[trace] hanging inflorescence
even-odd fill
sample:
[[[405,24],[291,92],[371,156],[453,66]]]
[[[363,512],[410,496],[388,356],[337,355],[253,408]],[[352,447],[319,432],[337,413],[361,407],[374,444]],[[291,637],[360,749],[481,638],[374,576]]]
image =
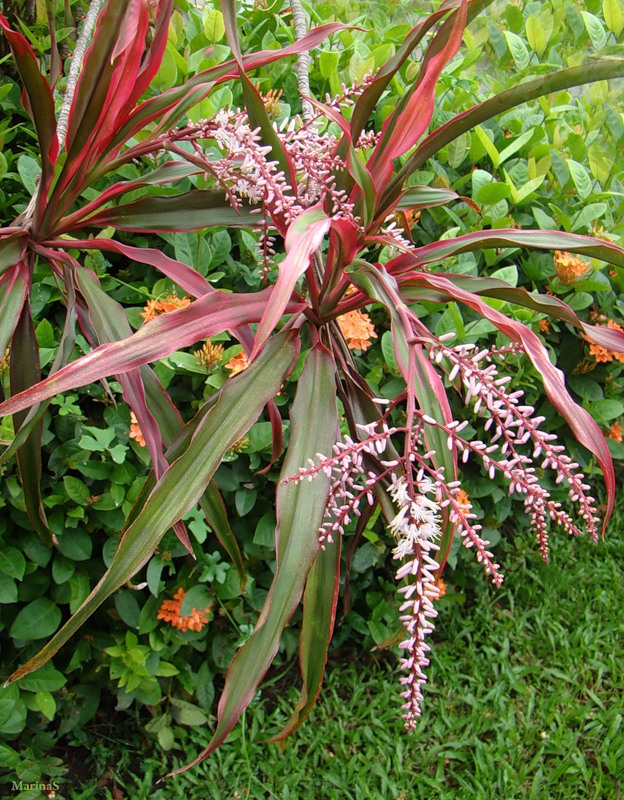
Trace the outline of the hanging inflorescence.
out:
[[[522,498],[543,559],[548,560],[548,532],[552,522],[575,537],[583,532],[539,479],[538,471],[552,470],[557,484],[567,484],[569,501],[575,505],[589,535],[596,540],[599,522],[594,500],[581,472],[554,436],[540,429],[545,417],[537,416],[533,407],[523,403],[523,391],[509,389],[510,377],[498,374],[505,357],[523,352],[519,346],[488,350],[470,344],[453,346],[432,336],[425,344],[432,363],[444,372],[480,425],[487,441],[463,435],[470,421],[441,422],[414,408],[411,428],[390,425],[390,414],[398,401],[394,401],[376,423],[357,426],[357,437],[344,436],[329,457],[322,454],[284,482],[312,480],[322,472],[331,480],[324,522],[319,532],[321,546],[342,534],[351,521],[362,513],[363,506],[374,504],[376,494],[386,491],[399,511],[387,524],[394,541],[393,557],[402,562],[397,572],[402,598],[400,609],[407,636],[400,646],[405,652],[401,663],[408,674],[402,679],[406,728],[412,730],[419,715],[429,648],[424,638],[431,633],[436,612],[433,604],[440,593],[435,581],[440,565],[435,558],[444,526],[450,525],[466,547],[472,550],[494,584],[500,587],[503,577],[469,503],[465,502],[460,484],[434,465],[435,450],[427,450],[425,431],[434,427],[443,433],[447,447],[465,462],[476,458],[490,477],[502,476],[509,485],[509,492]],[[400,455],[394,448],[398,442],[404,443]],[[375,400],[379,405],[388,404],[387,400]]]

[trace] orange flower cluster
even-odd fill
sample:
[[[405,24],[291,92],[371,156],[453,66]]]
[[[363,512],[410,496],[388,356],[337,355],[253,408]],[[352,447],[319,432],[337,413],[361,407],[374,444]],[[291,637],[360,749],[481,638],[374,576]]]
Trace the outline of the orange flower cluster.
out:
[[[435,582],[435,586],[438,590],[438,597],[435,599],[439,599],[444,596],[447,592],[447,585],[442,578],[438,578]]]
[[[464,490],[459,490],[455,496],[455,499],[459,505],[463,507],[468,509],[472,508],[472,504],[469,499],[468,493]]]
[[[538,326],[540,331],[545,334],[549,334],[551,329],[550,328],[550,320],[546,318],[543,318],[538,321]]]
[[[606,437],[614,440],[619,443],[622,443],[623,439],[623,435],[624,431],[622,427],[618,422],[614,422],[605,433]]]
[[[376,332],[368,314],[358,310],[354,310],[338,317],[337,320],[340,328],[346,340],[349,349],[365,351],[372,345],[372,338],[377,338]]]
[[[585,337],[589,344],[589,352],[594,358],[597,363],[608,363],[614,360],[614,359],[624,364],[624,353],[620,352],[610,351],[604,347],[596,343],[592,342],[589,338]],[[624,331],[624,328],[612,320],[608,320],[606,325],[598,325],[601,327],[607,327],[621,331]]]
[[[130,412],[130,423],[131,421],[129,437],[136,440],[137,444],[142,447],[146,447],[146,443],[143,435],[134,412]]]
[[[224,353],[224,349],[222,345],[216,345],[209,341],[208,341],[203,344],[201,349],[193,352],[193,354],[200,365],[208,369],[212,369],[218,365]]]
[[[194,631],[198,632],[209,622],[211,615],[211,606],[201,611],[193,607],[191,615],[185,616],[181,616],[180,611],[185,594],[184,589],[180,587],[174,595],[172,600],[164,600],[157,614],[157,619],[168,622],[174,627],[182,631]]]
[[[280,113],[280,100],[283,90],[270,89],[267,93],[262,96],[263,102],[269,118],[273,120],[278,118]]]
[[[604,228],[602,225],[598,227],[593,226],[592,231],[592,235],[597,238],[601,239],[608,242],[613,243],[614,239],[606,233]]]
[[[248,364],[247,356],[245,352],[241,351],[238,355],[234,356],[225,364],[225,368],[230,371],[230,377],[237,374],[247,368]]]
[[[569,252],[555,251],[554,261],[555,271],[560,282],[565,285],[571,285],[587,277],[592,270],[591,263],[576,257]]]
[[[146,305],[141,315],[145,322],[149,322],[162,314],[177,310],[188,306],[192,302],[189,297],[178,298],[174,292],[163,300],[150,300]]]

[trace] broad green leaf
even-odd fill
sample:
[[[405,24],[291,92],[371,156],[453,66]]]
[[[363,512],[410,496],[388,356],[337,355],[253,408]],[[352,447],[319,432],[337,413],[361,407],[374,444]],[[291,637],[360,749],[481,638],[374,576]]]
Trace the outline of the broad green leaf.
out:
[[[611,32],[613,32],[616,38],[621,34],[624,24],[622,8],[618,0],[603,0],[602,8],[606,24]]]
[[[602,400],[594,401],[589,404],[589,409],[592,416],[598,424],[603,425],[611,422],[616,419],[621,418],[624,414],[624,404],[618,400],[612,399],[606,399]]]
[[[463,162],[470,148],[470,134],[466,132],[450,143],[447,149],[447,156],[449,165],[454,169],[459,168]]]
[[[64,476],[63,480],[63,484],[68,497],[74,502],[79,505],[83,505],[91,493],[88,487],[81,479],[71,476]]]
[[[494,144],[485,131],[481,126],[476,126],[475,132],[480,141],[490,158],[495,168],[498,168],[499,164],[499,154],[497,149]]]
[[[525,23],[525,28],[529,44],[536,53],[541,56],[545,50],[548,42],[544,28],[537,16],[535,14],[531,14],[527,19]]]
[[[43,667],[37,673],[24,678],[20,685],[20,689],[35,692],[43,692],[47,693],[57,691],[63,687],[67,682],[67,678],[59,671],[55,669],[50,662]]]
[[[18,158],[17,166],[18,172],[26,189],[32,196],[35,192],[41,172],[40,164],[36,160],[29,156],[24,154]]]
[[[204,32],[208,41],[212,44],[215,44],[221,40],[225,34],[225,28],[223,14],[217,10],[210,10],[206,16],[204,22]]]
[[[50,598],[40,597],[31,602],[18,613],[10,629],[10,634],[13,638],[25,641],[30,641],[47,637],[57,629],[61,621],[62,615],[60,609]]]
[[[163,92],[173,87],[176,83],[178,76],[178,71],[173,46],[168,44],[163,56],[159,69],[153,79],[153,86],[158,92]]]
[[[327,79],[334,73],[337,67],[339,59],[339,53],[332,51],[321,51],[318,56],[321,75]]]
[[[571,174],[573,182],[581,199],[587,198],[592,193],[592,182],[586,168],[578,162],[572,159],[567,159],[566,162]]]
[[[322,473],[312,481],[280,484],[277,491],[277,568],[268,596],[253,633],[236,655],[227,673],[225,686],[219,703],[217,727],[207,748],[197,759],[179,772],[204,759],[222,743],[236,723],[244,709],[254,697],[256,690],[278,650],[282,630],[294,612],[302,596],[305,582],[319,549],[319,533],[329,489],[329,479]],[[299,380],[291,414],[291,437],[281,473],[282,480],[297,475],[299,468],[307,466],[308,460],[316,458],[317,452],[331,453],[337,431],[337,413],[333,358],[323,346],[317,344],[307,355],[303,372]]]
[[[134,575],[149,559],[163,535],[175,523],[199,500],[225,452],[244,434],[257,418],[265,404],[277,394],[296,357],[298,339],[290,332],[273,336],[254,363],[225,384],[217,401],[202,418],[186,450],[163,474],[145,504],[123,536],[112,564],[93,590],[72,617],[44,648],[11,676],[10,683],[37,669],[50,659],[101,604],[108,597]]]
[[[529,65],[530,59],[530,55],[522,38],[510,31],[505,31],[504,34],[508,47],[514,61],[515,65],[518,70],[523,71]]]
[[[0,572],[13,578],[20,580],[24,577],[26,562],[22,553],[17,548],[3,546],[0,550]]]
[[[506,183],[496,182],[491,182],[481,187],[475,195],[475,200],[479,203],[483,203],[487,205],[493,205],[510,196],[510,188]]]
[[[593,177],[603,185],[607,185],[610,176],[614,168],[614,161],[605,153],[602,145],[592,144],[588,149],[588,160],[590,169]]]
[[[53,720],[56,712],[56,702],[54,698],[50,693],[44,692],[38,692],[35,696],[36,703],[38,708],[49,720]]]
[[[533,138],[535,130],[531,129],[520,135],[509,145],[502,150],[499,154],[499,164],[503,163],[519,150]]]
[[[586,29],[591,39],[592,45],[595,50],[600,50],[605,47],[607,39],[607,35],[604,29],[602,22],[599,18],[587,11],[581,11],[581,12]]]

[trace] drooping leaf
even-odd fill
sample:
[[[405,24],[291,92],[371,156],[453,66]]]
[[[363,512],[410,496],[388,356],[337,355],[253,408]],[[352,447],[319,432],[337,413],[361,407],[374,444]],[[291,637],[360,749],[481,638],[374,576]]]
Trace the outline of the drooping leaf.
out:
[[[583,331],[592,340],[611,351],[624,352],[624,335],[615,329],[584,323],[564,301],[552,295],[533,294],[522,288],[515,287],[497,278],[470,276],[462,274],[444,273],[447,279],[464,290],[474,294],[499,299],[544,313],[569,323]],[[402,295],[406,300],[412,301],[429,300],[435,302],[448,303],[448,295],[425,286],[426,280],[421,280],[422,274],[414,274],[413,276],[407,275],[399,281]]]
[[[130,527],[126,530],[110,567],[89,595],[70,619],[42,650],[14,673],[6,683],[12,682],[37,669],[49,660],[108,597],[128,580],[147,562],[165,532],[198,501],[225,453],[253,424],[264,406],[278,391],[284,379],[294,364],[298,351],[298,340],[294,332],[277,334],[266,346],[257,361],[225,384],[217,401],[202,418],[187,449],[164,473]]]
[[[624,248],[614,244],[587,236],[559,231],[537,230],[520,231],[513,229],[499,229],[474,232],[450,239],[444,240],[413,249],[412,253],[399,256],[388,265],[388,270],[395,276],[400,275],[404,266],[408,270],[466,252],[470,252],[492,248],[524,247],[551,250],[563,250],[583,254],[600,259],[618,266],[624,266]]]
[[[540,375],[547,395],[552,404],[566,421],[578,441],[595,456],[603,472],[607,491],[607,507],[604,519],[603,532],[612,511],[615,497],[615,475],[611,456],[602,432],[590,414],[573,400],[566,387],[563,373],[551,363],[547,350],[537,335],[527,326],[506,316],[493,308],[476,295],[462,289],[444,275],[422,273],[423,284],[444,293],[450,298],[463,303],[477,311],[483,317],[494,324],[508,339],[521,345]]]
[[[253,634],[238,652],[229,668],[218,708],[218,723],[210,744],[195,761],[176,772],[184,771],[205,758],[224,741],[251,700],[277,651],[282,631],[295,610],[302,596],[306,579],[319,549],[319,533],[329,489],[329,480],[322,473],[314,481],[279,484],[277,492],[277,567],[273,581]],[[304,370],[298,382],[297,393],[291,412],[291,437],[281,474],[283,479],[297,474],[299,467],[306,466],[309,458],[315,458],[317,451],[331,452],[337,432],[337,412],[335,394],[333,358],[323,346],[317,344],[307,355]]]
[[[147,323],[138,331],[128,338],[112,343],[102,345],[26,391],[14,396],[0,405],[0,414],[14,413],[62,392],[100,380],[106,376],[118,375],[164,357],[177,350],[241,324],[260,321],[272,289],[267,289],[252,295],[228,294],[217,292],[204,296],[187,307],[162,315]],[[303,310],[304,306],[300,303],[290,303],[284,310],[286,314]]]
[[[280,741],[293,733],[307,718],[315,704],[322,685],[329,644],[333,633],[340,582],[340,538],[330,543],[325,543],[324,549],[319,551],[307,579],[303,602],[303,619],[299,645],[299,659],[303,685],[298,702],[290,719],[279,733],[267,741]]]

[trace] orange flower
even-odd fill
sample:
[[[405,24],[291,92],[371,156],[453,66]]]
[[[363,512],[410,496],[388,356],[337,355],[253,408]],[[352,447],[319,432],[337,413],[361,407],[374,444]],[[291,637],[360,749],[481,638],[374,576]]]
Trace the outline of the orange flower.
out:
[[[438,597],[435,599],[438,599],[446,595],[447,589],[447,585],[442,578],[437,578],[434,585],[438,590]]]
[[[614,422],[605,433],[606,437],[614,440],[619,443],[622,443],[623,439],[623,435],[624,431],[622,427],[618,422]]]
[[[218,365],[224,353],[224,349],[222,345],[216,345],[209,341],[208,341],[203,344],[201,349],[193,352],[193,353],[199,364],[207,369],[212,369]]]
[[[371,338],[377,338],[374,327],[367,314],[358,310],[353,310],[337,318],[339,326],[347,342],[349,349],[366,351],[372,344]]]
[[[243,350],[237,355],[233,356],[225,365],[225,368],[230,371],[230,377],[239,373],[246,369],[248,365],[247,355]]]
[[[261,96],[269,118],[273,120],[280,116],[280,101],[283,91],[282,89],[271,89],[264,95]]]
[[[455,500],[456,500],[458,504],[464,508],[468,509],[472,508],[472,504],[469,499],[469,497],[466,491],[460,489],[455,496]]]
[[[130,423],[131,421],[129,437],[136,440],[137,444],[141,447],[145,447],[146,443],[143,435],[134,412],[130,412]]]
[[[614,360],[614,359],[624,364],[624,353],[620,352],[611,351],[600,345],[591,341],[588,337],[584,337],[589,343],[589,352],[594,358],[597,363],[608,363]],[[599,327],[606,327],[624,332],[624,328],[614,321],[609,319],[606,326],[603,324],[598,324]]]
[[[567,285],[571,285],[587,277],[592,270],[592,264],[574,256],[570,252],[555,251],[554,263],[557,276],[562,284]]]
[[[592,235],[595,237],[611,243],[613,243],[614,239],[606,233],[604,228],[602,225],[598,227],[593,225],[592,231]]]
[[[164,313],[168,313],[188,306],[192,302],[189,297],[178,298],[174,292],[163,300],[150,300],[146,305],[141,315],[145,322],[149,322]]]
[[[541,318],[538,323],[539,330],[545,334],[550,334],[550,321],[546,318]]]
[[[187,630],[199,632],[209,621],[211,612],[211,606],[201,611],[193,607],[191,614],[187,616],[181,616],[180,612],[185,593],[181,586],[174,595],[174,599],[163,601],[157,615],[157,619],[168,622],[174,627],[182,631],[187,631]]]

